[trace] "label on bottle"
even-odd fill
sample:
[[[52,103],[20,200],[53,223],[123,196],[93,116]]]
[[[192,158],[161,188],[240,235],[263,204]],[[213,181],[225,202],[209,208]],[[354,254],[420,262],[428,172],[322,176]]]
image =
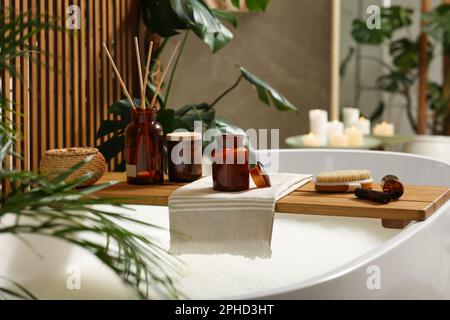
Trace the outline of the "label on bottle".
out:
[[[126,173],[128,177],[132,178],[136,178],[137,176],[137,166],[135,165],[131,165],[127,164],[126,167]]]

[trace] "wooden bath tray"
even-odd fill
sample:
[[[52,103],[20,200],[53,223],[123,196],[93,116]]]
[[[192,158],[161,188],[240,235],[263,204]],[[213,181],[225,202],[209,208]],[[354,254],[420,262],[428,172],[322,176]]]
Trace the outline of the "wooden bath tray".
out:
[[[353,194],[324,194],[315,192],[313,183],[309,183],[279,201],[276,206],[276,212],[295,214],[302,214],[382,219],[384,228],[403,228],[412,221],[423,221],[427,219],[450,199],[450,189],[443,187],[413,186],[405,186],[405,193],[401,200],[392,202],[386,206],[357,199]],[[151,186],[133,186],[126,183],[126,179],[124,173],[108,173],[97,183],[104,183],[112,180],[119,181],[119,183],[95,194],[100,198],[110,197],[119,197],[127,204],[167,206],[170,194],[184,184],[167,182],[163,185]]]

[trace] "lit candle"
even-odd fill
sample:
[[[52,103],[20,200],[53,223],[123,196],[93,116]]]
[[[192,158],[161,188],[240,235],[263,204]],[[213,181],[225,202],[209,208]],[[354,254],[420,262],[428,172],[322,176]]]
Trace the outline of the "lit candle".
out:
[[[318,147],[322,146],[321,140],[312,133],[309,134],[303,137],[303,143],[305,147]]]
[[[320,140],[321,145],[326,145],[327,143],[328,116],[328,112],[324,110],[311,110],[309,114],[310,120],[310,131],[314,136]]]
[[[386,137],[391,137],[395,135],[395,129],[394,125],[385,121],[384,121],[381,123],[376,125],[373,130],[373,135],[377,136]]]
[[[346,134],[342,133],[338,133],[330,136],[329,145],[331,147],[348,147],[349,145],[348,137]]]
[[[328,140],[330,140],[332,136],[345,134],[344,133],[344,124],[341,122],[337,120],[333,120],[335,121],[328,122]]]
[[[344,122],[345,128],[351,128],[352,126],[356,126],[358,125],[358,121],[360,117],[360,110],[355,108],[344,108],[343,111]]]
[[[364,137],[362,131],[355,126],[346,129],[346,133],[348,140],[349,146],[355,147],[359,147],[363,145],[364,139]]]
[[[363,134],[367,136],[371,134],[371,121],[362,117],[359,120],[357,128],[358,127],[363,133]]]

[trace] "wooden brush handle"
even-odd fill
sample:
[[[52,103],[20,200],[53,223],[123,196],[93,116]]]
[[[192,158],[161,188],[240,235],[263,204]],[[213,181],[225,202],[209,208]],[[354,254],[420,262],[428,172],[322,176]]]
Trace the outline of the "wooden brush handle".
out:
[[[355,190],[355,195],[360,199],[367,200],[378,203],[384,204],[388,204],[391,200],[391,196],[387,193],[370,190],[359,188]]]

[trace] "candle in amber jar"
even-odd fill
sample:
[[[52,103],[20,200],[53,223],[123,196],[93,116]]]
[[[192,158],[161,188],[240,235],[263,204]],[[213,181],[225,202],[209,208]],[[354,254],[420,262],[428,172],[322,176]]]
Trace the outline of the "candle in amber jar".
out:
[[[248,149],[245,145],[245,135],[225,134],[217,138],[217,148],[212,152],[213,161],[213,186],[214,190],[219,191],[232,192],[249,190],[250,185],[249,166],[249,154]]]

